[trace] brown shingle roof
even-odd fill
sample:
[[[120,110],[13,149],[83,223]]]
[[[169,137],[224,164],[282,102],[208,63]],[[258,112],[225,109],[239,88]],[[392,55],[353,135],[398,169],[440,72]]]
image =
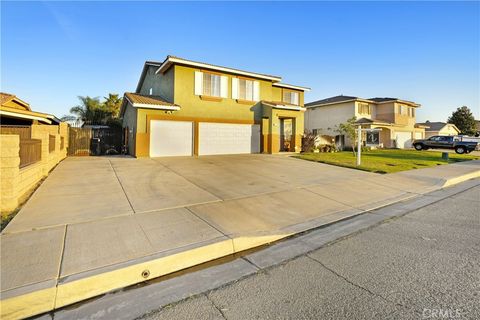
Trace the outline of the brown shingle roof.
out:
[[[132,103],[145,104],[163,106],[178,106],[178,105],[170,103],[161,98],[162,97],[151,95],[147,95],[135,93],[125,93],[126,98]]]
[[[358,97],[352,96],[337,95],[339,96],[336,96],[324,99],[311,102],[305,104],[306,107],[313,106],[321,105],[326,104],[337,103],[355,100],[360,99],[362,99]]]

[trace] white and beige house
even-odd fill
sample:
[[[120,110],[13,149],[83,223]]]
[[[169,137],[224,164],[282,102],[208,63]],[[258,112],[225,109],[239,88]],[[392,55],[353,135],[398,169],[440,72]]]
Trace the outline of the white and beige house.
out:
[[[431,122],[427,120],[426,122],[422,123],[417,123],[417,126],[421,126],[425,127],[425,138],[429,138],[429,137],[438,135],[447,136],[453,136],[458,135],[460,134],[460,130],[453,124],[442,122]]]
[[[410,148],[411,144],[414,139],[421,139],[425,137],[425,130],[424,126],[416,125],[416,109],[420,107],[420,104],[410,101],[403,100],[396,98],[372,98],[368,99],[357,97],[340,95],[304,104],[306,108],[305,117],[305,129],[323,138],[321,143],[331,143],[333,140],[337,146],[341,148],[346,145],[350,144],[347,137],[340,134],[336,129],[340,124],[355,116],[357,120],[364,128],[371,129],[380,129],[364,135],[363,140],[364,145],[381,148]]]

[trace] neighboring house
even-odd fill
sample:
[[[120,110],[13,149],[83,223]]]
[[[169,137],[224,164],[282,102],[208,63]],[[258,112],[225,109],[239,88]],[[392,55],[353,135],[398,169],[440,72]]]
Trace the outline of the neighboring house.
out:
[[[420,139],[424,137],[424,128],[415,125],[415,119],[416,109],[421,105],[416,103],[395,98],[375,98],[367,99],[350,96],[339,95],[334,97],[316,101],[305,104],[306,109],[305,118],[305,126],[307,130],[323,136],[334,137],[336,145],[341,148],[346,145],[350,145],[348,138],[341,135],[336,131],[336,126],[355,116],[363,128],[378,129],[382,130],[370,133],[365,135],[364,140],[364,145],[389,148],[410,148],[413,139]]]
[[[422,126],[425,127],[425,138],[428,138],[432,136],[440,135],[449,136],[458,135],[460,134],[460,130],[453,124],[446,123],[442,122],[433,122],[427,121],[424,123],[417,123],[418,126]]]
[[[0,173],[1,179],[0,208],[1,213],[14,211],[24,198],[31,193],[37,185],[60,161],[66,157],[66,150],[68,146],[68,126],[53,115],[32,111],[29,104],[12,94],[0,93]]]
[[[301,148],[301,139],[304,129],[304,93],[308,88],[282,83],[280,77],[241,70],[188,60],[168,55],[163,62],[146,61],[135,93],[125,93],[121,111],[129,153],[138,157],[180,156],[253,153],[274,153],[284,151],[300,152]]]
[[[480,135],[480,120],[475,120],[476,128],[476,136]]]
[[[53,115],[39,112],[32,111],[28,103],[20,99],[16,96],[12,94],[0,92],[0,107],[1,125],[23,125],[28,126],[34,124],[59,124],[61,121]]]

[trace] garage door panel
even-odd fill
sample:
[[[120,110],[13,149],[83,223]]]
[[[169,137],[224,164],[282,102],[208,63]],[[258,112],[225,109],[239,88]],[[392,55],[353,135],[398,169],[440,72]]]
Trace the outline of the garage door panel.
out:
[[[150,157],[175,156],[191,156],[193,153],[193,122],[185,121],[152,120],[150,124]]]
[[[239,124],[217,123],[199,123],[199,155],[231,154],[260,153],[260,125]]]
[[[397,148],[403,149],[406,148],[411,148],[412,146],[412,133],[410,132],[397,132],[396,135],[396,140]]]

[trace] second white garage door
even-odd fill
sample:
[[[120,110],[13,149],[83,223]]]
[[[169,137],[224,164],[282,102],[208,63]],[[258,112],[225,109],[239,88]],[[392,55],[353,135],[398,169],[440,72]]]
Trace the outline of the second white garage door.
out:
[[[201,123],[199,125],[199,155],[233,154],[258,153],[260,152],[260,125],[240,124],[216,123]]]
[[[175,156],[191,156],[193,153],[193,123],[185,121],[174,121],[152,120],[150,124],[150,157]]]
[[[406,148],[411,148],[412,146],[412,136],[411,132],[397,132],[396,134],[396,138],[397,148],[403,149]]]

